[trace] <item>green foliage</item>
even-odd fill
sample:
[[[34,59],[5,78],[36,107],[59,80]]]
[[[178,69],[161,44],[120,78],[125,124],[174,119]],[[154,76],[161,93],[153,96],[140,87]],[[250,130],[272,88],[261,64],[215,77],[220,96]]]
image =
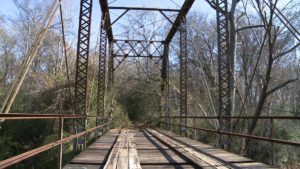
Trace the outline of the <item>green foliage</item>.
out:
[[[142,81],[138,81],[135,85],[130,87],[132,88],[127,89],[123,87],[118,96],[117,100],[120,105],[121,110],[125,113],[126,113],[129,119],[130,120],[134,122],[144,122],[152,119],[159,115],[158,114],[160,107],[160,97],[158,93],[156,92],[152,92],[155,91],[156,86],[150,83]]]

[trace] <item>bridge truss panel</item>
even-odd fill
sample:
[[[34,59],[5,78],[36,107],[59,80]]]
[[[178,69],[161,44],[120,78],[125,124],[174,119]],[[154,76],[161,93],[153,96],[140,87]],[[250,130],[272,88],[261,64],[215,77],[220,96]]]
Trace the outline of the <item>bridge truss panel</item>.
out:
[[[106,13],[103,13],[101,21],[100,34],[100,42],[99,59],[99,63],[98,82],[98,89],[97,98],[98,102],[97,109],[97,115],[105,116],[105,100],[106,82],[106,63],[107,45],[107,36],[106,19]],[[97,125],[100,123],[97,119]]]
[[[117,69],[125,60],[127,58],[148,58],[153,59],[154,63],[156,64],[160,62],[163,58],[164,53],[164,41],[157,41],[137,40],[114,40],[112,46],[112,53],[113,57],[116,61],[115,68],[114,66],[113,71]],[[114,60],[109,61],[113,64]]]
[[[229,47],[229,43],[228,20],[227,15],[228,7],[227,0],[218,0],[217,3],[218,10],[217,11],[217,25],[218,47],[218,68],[219,90],[219,112],[218,116],[231,116],[231,111],[232,107],[231,102],[231,75],[230,68]],[[230,131],[231,126],[230,119],[223,119],[219,118],[219,131]],[[228,142],[228,136],[222,134],[219,139],[219,146],[225,149]]]
[[[87,92],[88,64],[89,56],[90,34],[91,21],[92,5],[92,0],[81,0],[80,5],[80,9],[78,37],[77,51],[76,64],[75,90],[75,95],[74,110],[75,114],[82,114],[86,115],[87,113]],[[86,124],[86,120],[82,119],[80,120],[76,120],[76,131],[77,133],[85,130]]]
[[[187,61],[188,57],[187,46],[187,28],[185,15],[181,17],[181,22],[179,30],[180,32],[180,125],[183,126],[187,126]],[[186,127],[181,127],[180,130],[180,134],[185,135],[187,135],[187,131]]]
[[[157,41],[129,40],[114,40],[113,46],[114,52],[114,56],[117,57],[144,57],[161,58],[163,57],[164,41]]]

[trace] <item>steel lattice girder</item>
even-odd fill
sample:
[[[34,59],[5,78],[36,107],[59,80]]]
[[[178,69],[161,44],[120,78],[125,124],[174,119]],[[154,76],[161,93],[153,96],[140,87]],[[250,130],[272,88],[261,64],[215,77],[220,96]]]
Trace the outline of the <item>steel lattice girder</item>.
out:
[[[218,46],[218,66],[219,88],[219,116],[231,116],[231,80],[230,64],[229,51],[229,42],[228,23],[228,19],[226,15],[228,14],[227,5],[227,0],[217,0],[217,4],[218,8],[217,13],[217,24]],[[230,131],[231,126],[230,119],[219,119],[219,130],[224,131]],[[219,143],[220,147],[224,148],[225,147],[228,141],[228,136],[222,135],[219,140]]]
[[[152,41],[134,40],[114,40],[113,46],[114,48],[114,57],[144,57],[157,58],[161,58],[163,57],[164,41]]]
[[[180,32],[180,118],[180,125],[183,126],[187,126],[187,81],[187,59],[188,55],[187,50],[187,28],[185,15],[181,17],[181,22],[179,30]],[[187,135],[187,130],[185,127],[181,127],[180,132],[181,134],[186,135]]]
[[[75,114],[82,114],[86,115],[87,114],[86,110],[87,106],[86,97],[87,99],[87,87],[88,61],[89,55],[90,33],[91,20],[92,6],[92,0],[81,0],[80,7],[79,27],[78,34],[77,54],[76,61],[76,66],[75,89],[75,97],[74,108]],[[84,131],[85,129],[86,124],[85,120],[76,120],[76,132]]]
[[[104,13],[102,16],[101,22],[100,35],[100,42],[99,61],[99,65],[98,84],[98,100],[97,115],[102,115],[103,117],[105,110],[105,105],[104,100],[105,102],[105,96],[106,86],[105,82],[106,76],[105,78],[106,72],[106,62],[107,36],[107,30],[105,24],[106,21],[105,21],[107,17],[105,16],[108,16]],[[98,120],[97,123],[98,125]]]

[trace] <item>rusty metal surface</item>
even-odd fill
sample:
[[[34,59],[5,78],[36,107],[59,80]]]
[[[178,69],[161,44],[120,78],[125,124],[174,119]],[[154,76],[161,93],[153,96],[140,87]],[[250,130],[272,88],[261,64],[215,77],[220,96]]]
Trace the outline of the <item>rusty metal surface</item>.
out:
[[[182,126],[191,129],[201,130],[202,131],[215,133],[220,134],[231,136],[233,136],[258,140],[270,142],[282,144],[294,146],[300,146],[300,142],[289,141],[280,139],[266,137],[250,135],[246,134],[237,133],[222,131],[212,129],[202,128],[187,126]],[[174,126],[182,127],[181,125],[169,123],[164,122],[160,122],[162,123]]]
[[[185,16],[181,16],[180,27],[179,29],[180,33],[180,79],[180,122],[181,126],[185,126],[187,125],[187,119],[186,117],[188,112],[187,109],[187,61],[188,57],[187,44],[187,27],[186,18]],[[186,135],[187,135],[187,131],[186,128],[182,127],[181,127],[180,132],[181,134]]]
[[[1,114],[0,112],[0,119],[3,120],[23,120],[28,119],[26,120],[33,119],[58,119],[62,118],[67,119],[79,119],[96,118],[108,118],[103,116],[89,115],[82,115],[76,114],[78,115],[66,114],[42,114],[24,113],[17,113]]]
[[[227,16],[228,7],[227,0],[217,0],[215,5],[219,8],[216,10],[217,20],[217,32],[218,54],[218,77],[219,83],[218,81],[219,98],[218,102],[219,106],[218,112],[218,116],[230,116],[232,109],[232,83],[233,83],[231,75],[231,62],[229,54],[229,35],[228,20]],[[219,126],[218,130],[227,131],[231,131],[232,126],[231,125],[231,119],[218,118]],[[220,147],[225,148],[229,142],[229,139],[227,135],[220,135],[219,138],[218,143]]]
[[[99,66],[98,79],[98,85],[97,102],[98,100],[97,107],[97,115],[101,115],[104,116],[105,110],[105,102],[106,82],[106,68],[107,42],[107,28],[105,25],[105,23],[107,19],[107,13],[103,13],[102,15],[100,31],[100,44],[99,59],[99,63],[98,68]],[[102,120],[98,120],[97,118],[97,125],[102,123]]]
[[[228,119],[278,119],[278,120],[280,119],[285,120],[283,119],[289,120],[287,119],[292,120],[300,120],[300,116],[257,116],[259,117],[255,116],[186,116],[186,118],[195,119],[217,119],[221,118]],[[165,117],[160,117],[163,118],[180,118],[180,116],[163,116]]]
[[[139,7],[119,7],[115,6],[113,7],[109,7],[109,9],[122,10],[136,10],[151,11],[160,11],[175,12],[180,12],[180,10],[178,9],[169,9],[159,8],[155,8]]]
[[[192,6],[195,1],[196,0],[185,0],[185,1],[180,11],[171,28],[165,40],[165,41],[168,45],[172,40],[179,27],[181,22],[181,18],[182,16],[186,16],[186,15]]]

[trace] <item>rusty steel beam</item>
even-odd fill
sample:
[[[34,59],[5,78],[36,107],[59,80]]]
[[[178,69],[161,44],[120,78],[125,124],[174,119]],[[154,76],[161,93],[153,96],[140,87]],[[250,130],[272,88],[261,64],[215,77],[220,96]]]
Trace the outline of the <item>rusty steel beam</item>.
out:
[[[90,34],[91,21],[92,5],[92,0],[81,0],[80,9],[79,25],[78,32],[77,54],[76,61],[76,68],[75,89],[75,114],[86,114],[86,104],[87,86],[88,62],[89,56]]]
[[[162,64],[161,77],[165,85],[166,82],[167,83],[168,68],[169,60],[168,56],[169,54],[169,44],[165,44],[164,46],[163,59]]]
[[[48,150],[58,146],[59,145],[69,142],[77,138],[79,138],[100,128],[102,128],[108,125],[108,123],[101,125],[89,129],[76,134],[70,136],[56,141],[40,147],[34,149],[18,155],[7,159],[2,161],[0,161],[0,168],[6,168],[18,163],[29,158],[37,155]]]
[[[102,15],[100,31],[100,43],[99,62],[98,83],[98,93],[97,97],[98,101],[97,108],[97,115],[101,115],[104,116],[105,108],[105,100],[106,82],[105,84],[106,76],[106,58],[107,40],[107,28],[105,24],[105,23],[107,19],[107,13],[103,13]],[[96,123],[97,125],[103,123],[103,121],[97,119]]]
[[[186,18],[187,17],[183,16],[181,18],[180,30],[179,28],[180,34],[180,79],[180,123],[182,126],[186,126],[187,124],[187,99],[187,60],[188,56],[187,47],[187,29]],[[187,129],[183,127],[181,127],[180,132],[180,134],[186,136],[187,134]]]
[[[101,8],[102,14],[106,13],[107,15],[107,19],[105,25],[107,28],[107,35],[109,43],[113,42],[113,34],[111,24],[112,26],[111,22],[109,10],[108,4],[107,0],[99,0],[99,3]]]
[[[177,17],[174,22],[174,23],[171,28],[165,40],[166,43],[170,43],[172,40],[179,27],[181,23],[181,18],[186,15],[192,6],[195,0],[185,0],[185,1]]]
[[[152,58],[157,57],[162,58],[163,56],[164,41],[157,41],[139,40],[114,40],[113,46],[115,50],[114,51],[114,57],[148,57]]]
[[[92,0],[80,0],[80,12],[79,19],[78,36],[77,51],[76,64],[76,68],[75,87],[74,114],[82,114],[87,115],[87,93],[88,71],[89,53],[91,25],[92,4]],[[86,126],[86,120],[82,119],[75,119],[75,133],[77,133],[85,130]],[[80,138],[80,142],[85,146],[85,138]],[[78,142],[74,142],[74,148],[77,152]]]
[[[15,120],[32,119],[62,119],[60,118],[69,119],[79,119],[96,118],[106,118],[103,116],[97,116],[89,115],[91,116],[77,114],[71,115],[73,114],[42,114],[24,113],[10,113],[8,114],[0,114],[0,119],[3,120]]]
[[[227,0],[216,0],[217,10],[217,26],[218,60],[218,68],[219,90],[219,105],[218,116],[231,116],[232,107],[231,88],[232,88],[231,83],[230,61],[229,52],[229,41],[228,22],[227,13],[228,7]],[[231,123],[230,119],[219,119],[219,130],[226,131],[231,131]],[[226,135],[220,135],[218,142],[220,148],[225,148],[230,145],[230,138]]]
[[[258,136],[243,134],[230,132],[222,131],[211,129],[202,128],[187,126],[182,126],[177,124],[173,124],[160,121],[162,122],[159,123],[165,123],[173,126],[184,127],[186,128],[199,130],[209,132],[220,134],[224,135],[233,136],[244,138],[248,138],[251,139],[264,141],[276,143],[288,145],[295,146],[300,146],[300,142],[290,141],[279,139],[267,137]]]
[[[166,43],[164,41],[154,40],[132,40],[118,39],[114,39],[113,42],[119,41],[132,42],[140,42],[138,43],[143,42],[151,43],[158,42],[159,42],[163,44]]]
[[[135,10],[150,11],[159,11],[174,12],[180,12],[180,10],[178,9],[169,9],[159,8],[155,8],[139,7],[119,7],[116,6],[112,7],[108,7],[109,9],[120,10]]]
[[[113,84],[114,78],[114,53],[113,46],[113,42],[112,42],[110,43],[109,44],[109,58],[108,73],[108,89],[110,90]]]
[[[111,26],[124,16],[129,10],[127,10],[125,11],[112,22],[110,26]]]
[[[269,120],[267,119],[282,120],[300,120],[300,116],[257,116],[259,117],[255,116],[188,116],[185,118],[192,119],[220,119],[218,118],[225,119],[262,119]],[[160,118],[180,118],[180,116],[170,116],[172,117],[167,116],[163,116]]]
[[[114,57],[121,57],[124,58],[122,57],[129,58],[131,57],[132,58],[139,58],[137,57],[142,58],[163,58],[163,55],[158,56],[146,55],[130,55],[124,54],[126,55],[114,55]]]
[[[168,117],[169,115],[169,44],[165,44],[164,49],[163,57],[162,61],[161,78],[162,79],[161,86],[162,108],[162,115],[164,112],[164,115]],[[168,129],[170,128],[168,127],[167,127]],[[168,120],[170,119],[165,119]],[[171,121],[166,121],[169,122]]]

